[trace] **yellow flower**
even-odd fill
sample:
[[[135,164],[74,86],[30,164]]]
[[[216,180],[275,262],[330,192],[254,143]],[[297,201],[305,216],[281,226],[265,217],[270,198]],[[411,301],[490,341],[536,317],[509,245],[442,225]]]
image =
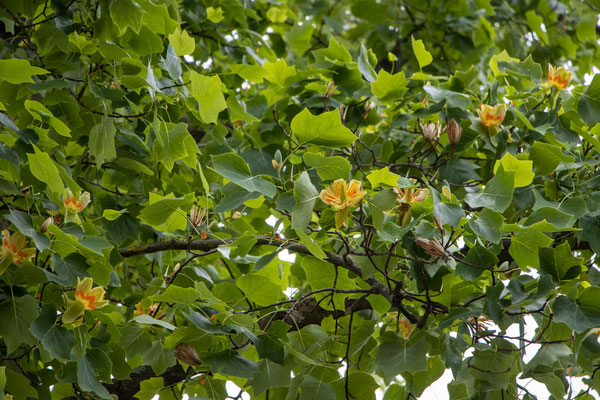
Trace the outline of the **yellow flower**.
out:
[[[69,306],[63,315],[63,322],[66,324],[70,324],[75,322],[83,316],[85,310],[92,310],[101,308],[107,305],[110,301],[104,300],[105,290],[101,287],[92,288],[93,282],[92,278],[86,277],[82,282],[79,278],[75,292],[75,300],[66,299]]]
[[[572,73],[567,71],[564,67],[554,67],[549,64],[548,67],[549,71],[548,76],[548,80],[551,85],[555,86],[558,90],[565,89],[569,83],[572,78]]]
[[[408,321],[409,320],[404,317],[399,320],[398,324],[398,328],[403,339],[408,339],[415,326]]]
[[[87,191],[82,193],[77,197],[72,193],[70,189],[67,189],[66,194],[63,198],[63,204],[65,208],[65,222],[81,223],[78,215],[90,202],[90,195]]]
[[[325,203],[331,205],[337,210],[336,217],[336,228],[340,228],[345,221],[347,215],[350,208],[356,206],[359,201],[365,196],[366,192],[363,191],[361,183],[356,180],[352,180],[349,185],[344,179],[338,179],[329,187],[320,191],[319,198]]]
[[[77,199],[70,189],[67,189],[66,196],[63,197],[63,204],[66,210],[70,210],[79,213],[89,204],[90,200],[90,193],[86,192],[81,193]]]
[[[484,125],[488,127],[493,126],[499,126],[504,120],[507,108],[505,104],[500,104],[495,106],[483,105],[483,103],[477,111],[481,120]]]
[[[426,199],[429,194],[429,190],[421,188],[421,189],[408,188],[406,189],[395,188],[393,189],[397,194],[397,201],[401,204],[398,208],[399,218],[399,222],[402,226],[406,226],[410,220],[410,209],[415,202],[422,202]],[[413,183],[417,181],[413,179]]]
[[[2,245],[0,252],[0,257],[6,256],[12,263],[19,264],[24,260],[33,257],[35,254],[35,248],[25,248],[26,242],[26,237],[19,232],[15,232],[12,236],[8,230],[1,231],[3,236]]]

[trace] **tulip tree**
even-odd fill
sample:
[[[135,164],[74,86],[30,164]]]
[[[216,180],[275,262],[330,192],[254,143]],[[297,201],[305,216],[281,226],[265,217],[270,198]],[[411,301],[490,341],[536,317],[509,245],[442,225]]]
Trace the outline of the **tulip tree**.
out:
[[[0,399],[288,399],[415,399],[446,372],[449,399],[534,399],[542,387],[555,398],[592,399],[600,389],[600,269],[596,255],[600,248],[600,91],[598,26],[599,0],[549,0],[529,1],[253,0],[0,0],[0,202]]]

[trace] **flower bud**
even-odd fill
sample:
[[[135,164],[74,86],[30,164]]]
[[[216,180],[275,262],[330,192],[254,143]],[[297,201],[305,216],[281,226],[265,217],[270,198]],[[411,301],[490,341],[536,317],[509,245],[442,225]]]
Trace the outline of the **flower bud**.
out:
[[[175,357],[180,361],[193,366],[200,365],[200,361],[197,353],[194,348],[187,344],[178,344],[175,349]]]
[[[441,125],[439,121],[435,123],[436,124],[430,122],[424,125],[420,124],[419,125],[423,134],[424,138],[429,141],[434,139],[439,136],[439,135],[441,131]]]
[[[54,218],[52,217],[48,217],[43,223],[40,228],[40,232],[44,233],[47,232],[49,226],[53,224],[54,224]]]
[[[366,112],[368,112],[374,109],[376,105],[375,102],[371,101],[366,101],[364,105],[364,108]]]
[[[342,122],[343,124],[346,118],[347,108],[342,104],[341,103],[338,109],[338,111]]]
[[[447,258],[447,253],[443,247],[436,238],[431,240],[424,238],[418,238],[414,240],[418,246],[424,249],[426,253],[432,256],[436,257],[440,257]]]
[[[325,97],[327,98],[331,97],[334,93],[337,87],[334,83],[333,81],[330,81],[327,88],[325,93]]]
[[[281,171],[280,170],[282,166],[280,163],[279,163],[274,159],[272,159],[272,164],[273,168],[277,170],[277,171]]]
[[[201,212],[199,212],[199,208],[195,205],[191,207],[190,214],[190,220],[191,224],[195,227],[197,227],[202,224],[202,223],[206,210],[204,209],[203,208]]]
[[[457,122],[455,119],[451,119],[448,123],[446,129],[448,137],[449,142],[453,145],[457,144],[459,142],[462,132],[462,128]]]

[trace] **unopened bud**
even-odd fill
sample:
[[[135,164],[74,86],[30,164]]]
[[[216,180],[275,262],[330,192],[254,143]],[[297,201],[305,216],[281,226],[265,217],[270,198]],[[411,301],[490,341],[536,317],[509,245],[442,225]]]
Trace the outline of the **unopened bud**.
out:
[[[199,213],[199,208],[195,205],[191,207],[190,214],[190,220],[193,226],[197,227],[202,224],[203,219],[206,211],[207,210],[203,209]]]
[[[449,200],[451,200],[452,197],[450,188],[447,186],[443,186],[442,189],[442,195],[448,199]]]
[[[282,165],[278,163],[275,159],[272,159],[272,164],[273,168],[277,170],[277,171],[281,171],[280,170],[282,166]]]
[[[424,249],[426,253],[432,256],[436,257],[440,257],[447,258],[447,253],[443,247],[436,238],[431,240],[424,238],[418,238],[414,240],[418,246]]]
[[[420,127],[423,135],[425,139],[429,141],[434,139],[439,136],[439,135],[441,131],[441,125],[439,121],[435,123],[430,123],[432,122],[423,125],[419,124]]]
[[[364,108],[366,112],[368,112],[374,109],[376,105],[375,102],[371,101],[366,101],[364,105]]]
[[[337,87],[334,83],[333,81],[330,81],[327,88],[325,93],[325,97],[328,98],[332,96],[335,91]]]
[[[44,233],[47,232],[49,226],[53,224],[54,224],[54,218],[52,217],[48,217],[43,223],[40,228],[40,232]]]
[[[345,121],[347,109],[343,104],[340,104],[338,110],[342,123]]]
[[[193,366],[200,365],[200,361],[197,353],[194,348],[187,344],[178,344],[175,349],[175,357],[180,361]]]
[[[449,142],[453,145],[457,144],[459,142],[462,132],[462,128],[457,122],[455,119],[451,119],[448,123],[446,129],[446,130],[448,137]]]

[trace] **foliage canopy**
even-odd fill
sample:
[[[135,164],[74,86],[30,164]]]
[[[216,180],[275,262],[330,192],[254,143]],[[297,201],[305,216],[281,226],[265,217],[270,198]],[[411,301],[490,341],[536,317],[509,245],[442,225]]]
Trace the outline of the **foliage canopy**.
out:
[[[374,399],[379,388],[384,399],[417,398],[449,368],[453,378],[447,389],[451,399],[534,399],[524,382],[529,378],[544,384],[551,396],[587,399],[600,390],[600,273],[596,255],[600,248],[600,75],[591,76],[600,59],[597,37],[600,0],[320,1],[212,0],[13,0],[0,2],[0,226],[3,237],[0,259],[0,400],[109,398],[212,399]],[[577,394],[571,385],[573,376],[582,379],[587,388]],[[228,380],[242,389],[239,395],[227,393]]]

